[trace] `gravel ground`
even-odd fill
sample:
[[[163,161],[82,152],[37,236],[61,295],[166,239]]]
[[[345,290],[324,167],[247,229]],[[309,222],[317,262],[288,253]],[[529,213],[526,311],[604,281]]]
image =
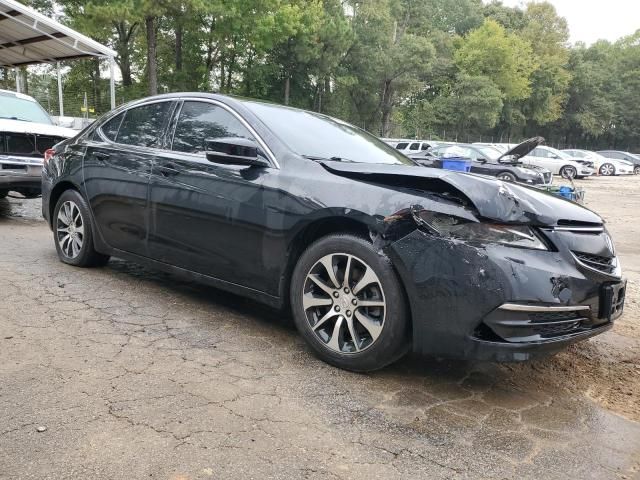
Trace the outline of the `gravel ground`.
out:
[[[0,199],[0,478],[102,479],[351,478],[457,478],[640,479],[640,248],[640,178],[592,178],[579,183],[587,189],[587,204],[606,218],[629,280],[626,312],[611,331],[546,360],[527,364],[497,365],[409,358],[378,373],[362,375],[337,370],[315,359],[286,320],[260,306],[216,290],[115,259],[102,269],[76,269],[58,262],[49,229],[40,218],[39,200]]]

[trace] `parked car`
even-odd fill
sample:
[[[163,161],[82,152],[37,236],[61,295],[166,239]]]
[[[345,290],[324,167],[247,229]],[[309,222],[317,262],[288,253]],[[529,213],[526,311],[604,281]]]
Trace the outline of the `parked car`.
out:
[[[40,195],[42,165],[44,152],[55,144],[65,139],[75,136],[77,132],[61,127],[55,126],[46,112],[32,97],[18,93],[0,89],[0,198],[4,197],[11,191],[15,191],[29,198]]]
[[[429,149],[438,144],[434,141],[412,141],[400,141],[393,147],[397,150],[407,155],[409,155],[423,151],[429,150]]]
[[[524,168],[519,162],[519,158],[535,147],[538,143],[529,143],[518,150],[513,149],[503,153],[493,147],[473,144],[446,145],[437,147],[410,157],[422,165],[442,169],[444,160],[451,158],[462,158],[471,160],[471,172],[486,175],[493,176],[505,181],[525,183],[535,185],[543,185],[550,184],[552,180],[552,175],[550,171],[541,167],[532,166]]]
[[[570,179],[587,177],[593,175],[595,168],[593,162],[569,156],[561,151],[547,146],[540,145],[533,150],[527,155],[521,159],[522,163],[526,166],[537,166],[549,169],[554,174]]]
[[[607,331],[623,309],[625,285],[612,243],[601,218],[592,211],[531,187],[503,182],[483,176],[419,167],[409,158],[359,128],[321,114],[218,94],[180,94],[157,96],[133,102],[102,117],[80,135],[56,146],[44,166],[42,213],[52,229],[55,247],[61,262],[82,267],[105,264],[112,255],[189,277],[291,312],[301,335],[320,358],[334,365],[359,372],[378,369],[401,357],[409,348],[432,355],[500,360],[524,360],[559,350],[568,344]]]
[[[604,176],[634,174],[634,167],[633,163],[625,160],[620,160],[613,158],[607,158],[595,152],[577,149],[566,149],[562,151],[572,157],[593,162],[596,170],[599,174]]]
[[[614,159],[626,161],[633,163],[634,167],[634,174],[640,174],[640,156],[627,152],[623,151],[609,150],[604,150],[596,152],[602,156],[610,159]]]

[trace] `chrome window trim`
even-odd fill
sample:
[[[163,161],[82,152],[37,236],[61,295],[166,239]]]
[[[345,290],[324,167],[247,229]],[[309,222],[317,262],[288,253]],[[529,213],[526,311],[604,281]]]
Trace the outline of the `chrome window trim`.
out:
[[[194,101],[208,103],[221,107],[232,115],[252,134],[274,168],[279,169],[281,168],[279,163],[271,150],[266,143],[251,125],[236,111],[224,103],[214,99],[184,96],[185,97],[178,97],[178,100],[182,100],[184,106],[184,101]],[[188,155],[194,155],[200,158],[206,158],[206,154],[200,153],[194,154],[192,153]],[[172,149],[171,152],[184,154],[187,152],[175,152]]]
[[[510,303],[506,303],[497,308],[503,310],[525,312],[556,312],[575,311],[590,310],[589,306],[580,305],[576,306],[549,306],[531,305],[527,305]]]

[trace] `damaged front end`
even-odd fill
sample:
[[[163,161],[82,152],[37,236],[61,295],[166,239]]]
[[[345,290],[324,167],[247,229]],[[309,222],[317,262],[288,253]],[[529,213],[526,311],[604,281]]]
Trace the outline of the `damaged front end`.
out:
[[[554,196],[523,187],[470,175],[448,173],[420,176],[381,172],[354,172],[354,166],[341,166],[340,174],[405,192],[413,191],[416,202],[384,217],[382,228],[375,236],[375,243],[392,261],[405,286],[412,312],[414,351],[433,355],[504,361],[524,360],[558,351],[568,344],[606,331],[621,313],[624,305],[625,285],[613,245],[600,217],[584,208]]]

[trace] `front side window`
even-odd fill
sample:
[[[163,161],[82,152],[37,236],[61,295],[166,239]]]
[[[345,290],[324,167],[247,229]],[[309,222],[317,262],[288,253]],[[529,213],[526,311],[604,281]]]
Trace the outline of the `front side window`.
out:
[[[219,106],[204,102],[186,101],[181,109],[174,135],[172,150],[189,153],[201,153],[206,151],[206,141],[222,138],[238,137],[253,140],[254,138],[246,127],[231,113]]]
[[[145,147],[161,147],[160,142],[165,122],[169,113],[171,102],[159,102],[132,108],[125,112],[125,116],[121,124],[116,137],[117,142],[123,144]]]
[[[531,153],[532,156],[543,158],[548,158],[549,156],[547,151],[543,149],[539,148],[535,148]]]
[[[412,143],[409,149],[413,151],[415,151],[419,150],[419,143]]]

